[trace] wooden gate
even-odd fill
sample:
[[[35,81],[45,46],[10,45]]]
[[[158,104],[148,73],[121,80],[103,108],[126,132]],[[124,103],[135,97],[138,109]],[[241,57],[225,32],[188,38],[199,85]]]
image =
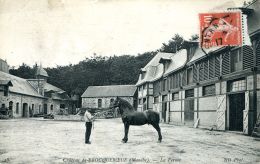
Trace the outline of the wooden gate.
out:
[[[215,98],[217,98],[217,112],[216,127],[217,130],[225,130],[225,126],[226,126],[225,122],[226,118],[226,95],[219,95]]]
[[[249,92],[247,92],[249,91],[245,92],[245,110],[243,112],[243,132],[244,134],[248,134],[248,121],[249,107]]]

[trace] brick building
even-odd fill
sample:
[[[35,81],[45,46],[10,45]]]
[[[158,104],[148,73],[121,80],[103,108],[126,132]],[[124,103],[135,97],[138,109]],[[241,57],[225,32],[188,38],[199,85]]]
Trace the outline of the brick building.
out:
[[[38,67],[36,75],[36,79],[25,79],[9,74],[6,68],[8,63],[2,60],[0,62],[1,68],[5,68],[0,70],[0,101],[1,107],[5,107],[11,109],[13,113],[11,114],[15,117],[29,117],[35,114],[39,114],[40,113],[45,114],[54,113],[58,112],[61,108],[67,108],[69,105],[69,98],[65,91],[52,85],[47,82],[48,75],[46,71],[42,67]]]
[[[138,81],[136,85],[138,88],[139,110],[142,110],[143,102],[149,102],[148,108],[159,111],[163,122],[178,124],[194,125],[198,123],[199,127],[211,127],[220,130],[231,130],[243,132],[245,134],[251,134],[254,125],[260,112],[260,27],[260,1],[257,1],[246,8],[239,8],[248,18],[247,22],[250,39],[253,46],[212,48],[206,49],[206,53],[199,47],[199,43],[195,41],[185,41],[183,49],[174,54],[164,54],[159,52],[141,71]]]
[[[137,98],[136,87],[133,85],[112,85],[108,86],[89,86],[86,90],[82,95],[82,107],[85,108],[91,108],[95,109],[99,108],[100,109],[109,107],[111,102],[113,102],[116,98],[117,96],[128,101],[128,102],[136,108],[136,96]]]

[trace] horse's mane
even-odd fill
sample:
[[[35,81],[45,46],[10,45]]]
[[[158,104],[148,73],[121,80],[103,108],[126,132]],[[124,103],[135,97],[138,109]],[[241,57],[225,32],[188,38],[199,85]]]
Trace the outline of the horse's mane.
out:
[[[123,106],[128,108],[130,110],[134,110],[134,107],[127,101],[123,99],[118,97],[118,98],[122,103]]]

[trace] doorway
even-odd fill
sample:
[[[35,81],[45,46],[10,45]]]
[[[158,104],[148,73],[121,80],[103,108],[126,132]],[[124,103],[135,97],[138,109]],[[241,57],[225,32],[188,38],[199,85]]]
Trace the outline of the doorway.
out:
[[[192,125],[193,125],[194,121],[194,100],[193,98],[191,99],[185,99],[184,110],[184,120],[185,124]]]
[[[23,117],[28,117],[28,104],[27,103],[23,103],[22,116]]]
[[[162,105],[162,118],[163,122],[166,122],[166,118],[167,106],[167,102],[163,102]]]
[[[243,93],[239,93],[237,94],[233,94],[229,95],[229,130],[234,131],[243,131],[243,111],[245,108],[245,94]]]
[[[47,104],[44,104],[44,114],[47,114],[48,110],[47,109]]]

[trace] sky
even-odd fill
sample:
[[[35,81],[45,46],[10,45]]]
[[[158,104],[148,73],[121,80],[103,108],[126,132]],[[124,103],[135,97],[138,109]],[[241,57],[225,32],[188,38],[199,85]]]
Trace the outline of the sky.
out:
[[[45,67],[53,67],[71,64],[77,64],[78,62],[90,57],[95,53],[102,56],[121,55],[135,55],[159,49],[162,45],[162,43],[166,43],[177,33],[184,37],[184,39],[189,39],[191,35],[199,33],[199,25],[198,14],[203,12],[222,11],[227,8],[240,6],[244,0],[145,0],[0,0],[0,58],[6,60],[9,65],[17,67],[23,63],[31,66],[36,63],[40,63]]]

